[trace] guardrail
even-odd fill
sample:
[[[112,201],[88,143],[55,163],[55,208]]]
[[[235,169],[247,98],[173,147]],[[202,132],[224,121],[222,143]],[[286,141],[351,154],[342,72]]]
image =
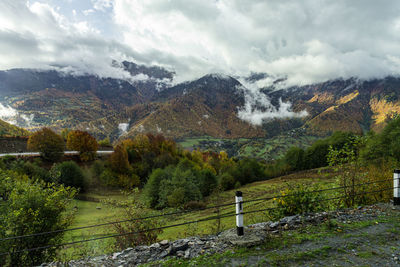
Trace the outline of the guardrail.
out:
[[[0,153],[0,157],[10,156],[21,157],[36,157],[40,156],[40,152],[23,152],[19,153]],[[80,153],[77,151],[64,151],[64,155],[77,155]],[[96,153],[99,155],[105,155],[113,153],[113,151],[109,150],[111,151],[97,151]]]

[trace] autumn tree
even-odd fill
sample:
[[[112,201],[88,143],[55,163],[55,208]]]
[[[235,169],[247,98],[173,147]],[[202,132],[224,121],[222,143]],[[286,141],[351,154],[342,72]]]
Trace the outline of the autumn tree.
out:
[[[64,151],[64,141],[62,137],[50,129],[48,128],[43,128],[30,136],[28,140],[27,147],[30,151],[38,151],[45,160],[55,162],[62,158]]]
[[[121,143],[114,148],[114,152],[110,155],[110,163],[111,167],[115,172],[120,173],[124,173],[129,172],[130,168],[130,165],[128,159],[128,154],[126,149]]]
[[[80,158],[82,161],[86,161],[93,160],[95,157],[98,146],[96,139],[87,132],[78,130],[73,130],[75,131],[70,131],[67,138],[67,148],[71,150],[74,150],[79,152]]]

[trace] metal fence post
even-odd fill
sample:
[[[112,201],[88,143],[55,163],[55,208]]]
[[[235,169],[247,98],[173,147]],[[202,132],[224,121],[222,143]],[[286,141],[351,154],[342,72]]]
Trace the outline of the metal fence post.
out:
[[[400,192],[399,188],[400,182],[400,170],[396,169],[397,170],[394,170],[393,178],[394,186],[394,192],[393,205],[400,205]]]
[[[238,236],[242,236],[244,235],[243,218],[243,203],[242,192],[237,190],[235,198],[236,206],[236,218],[237,234]]]

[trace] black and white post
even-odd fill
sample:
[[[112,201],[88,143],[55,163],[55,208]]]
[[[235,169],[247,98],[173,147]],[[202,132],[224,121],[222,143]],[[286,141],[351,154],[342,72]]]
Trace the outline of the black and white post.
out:
[[[244,235],[243,218],[243,203],[242,192],[237,190],[235,198],[236,206],[236,216],[237,234],[238,236],[242,236]]]
[[[400,205],[400,192],[399,188],[400,182],[400,170],[394,170],[394,176],[393,174],[394,181],[394,192],[393,205]]]

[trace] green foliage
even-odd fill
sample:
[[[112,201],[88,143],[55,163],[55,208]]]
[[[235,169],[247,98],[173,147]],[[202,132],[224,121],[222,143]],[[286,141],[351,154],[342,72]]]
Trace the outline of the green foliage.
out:
[[[356,205],[363,205],[388,200],[388,192],[382,191],[382,189],[389,188],[390,182],[381,182],[386,177],[390,177],[392,168],[388,168],[388,165],[394,166],[387,161],[383,160],[372,162],[371,160],[362,166],[359,156],[359,151],[365,142],[365,138],[359,137],[343,145],[343,147],[339,149],[335,149],[331,146],[328,155],[328,159],[330,166],[335,166],[337,182],[340,186],[345,187],[340,191],[341,201],[339,204],[345,207],[352,207]]]
[[[64,139],[49,128],[43,128],[36,132],[29,137],[27,145],[28,149],[32,151],[38,151],[44,159],[51,162],[55,162],[59,160],[63,157],[64,149]]]
[[[116,245],[120,250],[130,247],[134,247],[140,245],[151,244],[157,241],[157,236],[163,231],[161,230],[145,231],[147,230],[156,228],[161,226],[162,222],[160,218],[152,218],[154,219],[138,220],[134,220],[122,223],[117,223],[112,225],[113,230],[122,235],[116,237]],[[138,192],[137,189],[125,194],[125,200],[109,200],[104,202],[114,208],[123,208],[124,212],[124,219],[145,217],[154,214],[147,210],[144,204],[139,201]],[[128,234],[126,233],[141,232],[137,234]]]
[[[304,159],[305,165],[307,169],[311,169],[326,166],[328,165],[327,158],[326,159],[329,149],[330,145],[328,141],[329,140],[318,140],[310,147],[305,151]]]
[[[289,186],[288,190],[281,191],[280,197],[272,199],[276,204],[277,209],[271,211],[270,216],[275,220],[288,216],[310,212],[315,212],[320,211],[325,209],[324,205],[325,203],[321,201],[323,198],[321,194],[313,191],[319,190],[318,188],[313,186],[312,187],[300,184],[293,186]]]
[[[52,182],[52,180],[48,170],[39,166],[41,160],[37,161],[37,160],[32,162],[23,160],[24,159],[18,159],[14,157],[10,156],[7,156],[0,159],[0,169],[7,170],[12,170],[22,175],[26,175],[33,180],[37,180],[47,182]]]
[[[390,121],[380,134],[371,134],[368,139],[365,149],[362,150],[362,158],[365,160],[372,160],[380,158],[393,158],[398,161],[400,161],[400,117]]]
[[[96,160],[91,166],[91,171],[95,178],[100,178],[101,175],[105,170],[106,169],[105,162],[100,160]]]
[[[167,180],[162,180],[160,185],[159,198],[159,208],[166,207],[179,207],[186,203],[190,201],[198,201],[202,199],[202,195],[200,189],[199,170],[191,166],[193,163],[186,159],[183,159],[174,170],[171,178]]]
[[[27,136],[31,133],[30,132],[24,129],[10,124],[2,120],[0,120],[0,136],[22,136]]]
[[[118,185],[117,183],[118,181],[118,174],[109,169],[105,169],[101,174],[100,176],[100,180],[105,186],[109,186],[114,187]]]
[[[99,141],[98,144],[99,146],[103,146],[106,147],[111,146],[110,138],[108,137],[104,138],[104,139]]]
[[[48,170],[45,169],[41,167],[34,163],[30,162],[26,162],[22,161],[24,162],[22,168],[21,173],[23,173],[27,175],[31,178],[35,180],[38,180],[46,182],[51,182],[51,177],[48,171]]]
[[[47,185],[42,182],[33,182],[26,177],[15,172],[0,170],[0,238],[5,238],[9,237],[63,229],[67,228],[72,223],[72,214],[67,212],[67,208],[76,191],[61,185],[47,184]],[[56,249],[53,248],[43,250],[39,250],[7,255],[0,258],[0,265],[7,266],[29,266],[38,265],[44,262],[53,260]],[[0,247],[0,253],[9,252],[13,252],[24,249],[57,244],[61,242],[63,233],[53,233],[55,234],[3,241]]]
[[[68,162],[64,162],[54,165],[51,170],[51,175],[54,181],[63,184],[67,186],[70,186],[84,190],[86,189],[85,178],[82,170],[76,162],[70,161],[66,161]]]
[[[225,190],[229,190],[234,188],[236,182],[233,176],[229,173],[225,173],[221,175],[220,175],[219,179],[219,183],[222,189]]]
[[[215,189],[218,183],[216,175],[210,170],[209,169],[205,169],[200,171],[200,178],[199,185],[202,196],[209,196]]]
[[[305,153],[303,149],[296,147],[291,147],[286,153],[284,159],[286,163],[290,166],[291,170],[301,170],[305,168]]]
[[[265,178],[264,169],[263,165],[260,163],[255,159],[246,158],[241,160],[240,160],[234,169],[230,171],[231,175],[238,181],[243,185],[249,183],[256,181],[261,180]]]
[[[168,167],[170,168],[162,169],[156,169],[152,172],[148,181],[144,188],[144,195],[146,199],[148,206],[153,208],[157,206],[159,202],[159,199],[160,185],[163,180],[167,180],[172,176],[173,168],[174,167]]]
[[[283,159],[287,166],[280,166],[283,168],[287,168],[295,171],[300,170],[317,168],[327,166],[329,163],[327,158],[330,148],[338,150],[342,148],[346,145],[351,146],[358,137],[354,134],[349,132],[335,132],[331,136],[321,140],[319,140],[314,143],[308,148],[304,150],[298,147],[293,147],[287,151]]]

